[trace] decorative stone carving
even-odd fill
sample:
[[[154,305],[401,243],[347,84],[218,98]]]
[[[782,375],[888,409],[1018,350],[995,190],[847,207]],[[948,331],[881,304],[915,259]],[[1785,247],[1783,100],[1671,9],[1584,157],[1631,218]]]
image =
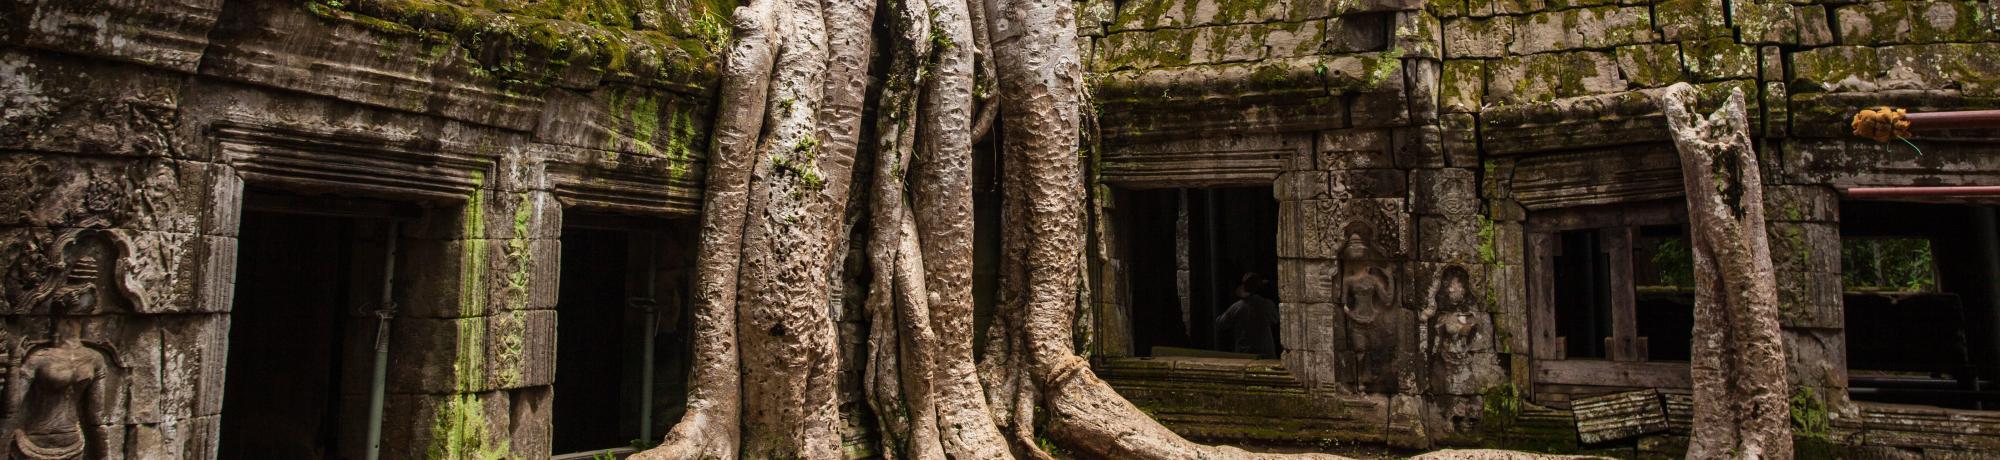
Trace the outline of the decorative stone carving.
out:
[[[24,257],[8,268],[5,278],[12,286],[5,299],[0,299],[0,308],[12,303],[14,312],[87,315],[129,310],[134,301],[133,283],[122,275],[126,272],[125,261],[130,252],[128,243],[111,231],[99,230],[71,230],[60,234],[47,243],[34,232],[18,232],[7,238],[8,253]]]
[[[1417,324],[1414,312],[1402,307],[1392,263],[1384,261],[1372,242],[1372,229],[1364,223],[1349,225],[1341,252],[1345,274],[1342,283],[1345,289],[1339,300],[1345,312],[1347,336],[1344,353],[1347,366],[1339,375],[1354,389],[1371,392],[1391,392],[1414,386],[1414,372],[1409,367],[1409,355],[1416,352],[1414,332]]]
[[[5,420],[0,422],[0,436],[6,440],[6,451],[14,458],[37,460],[60,460],[94,458],[106,458],[105,434],[93,430],[104,424],[103,416],[107,410],[103,403],[111,392],[111,374],[117,366],[116,355],[107,344],[82,341],[82,320],[73,317],[58,320],[56,340],[30,345],[24,357],[12,371],[7,386]],[[83,298],[73,297],[62,300],[73,301]]]

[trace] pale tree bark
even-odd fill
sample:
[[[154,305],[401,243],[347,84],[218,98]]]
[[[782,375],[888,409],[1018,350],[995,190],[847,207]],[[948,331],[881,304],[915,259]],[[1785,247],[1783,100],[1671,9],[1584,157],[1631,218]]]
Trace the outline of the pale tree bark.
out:
[[[1687,199],[1696,288],[1691,370],[1695,401],[1693,431],[1687,458],[1791,458],[1793,453],[1787,401],[1788,389],[1775,285],[1763,210],[1761,178],[1749,131],[1742,91],[1734,90],[1720,109],[1704,118],[1690,113],[1699,91],[1684,82],[1664,90],[1657,97],[1680,155]]]
[[[1083,181],[1077,147],[1083,89],[1072,7],[1068,0],[1032,0],[971,4],[964,0],[889,1],[889,71],[881,78],[872,166],[854,176],[876,4],[869,0],[753,0],[734,11],[735,41],[725,55],[721,106],[713,140],[696,295],[695,354],[688,413],[659,446],[634,458],[835,458],[841,455],[836,403],[838,356],[831,310],[845,234],[852,179],[865,178],[868,338],[862,391],[879,420],[884,455],[893,458],[1049,458],[1037,443],[1041,432],[1074,451],[1110,458],[1261,458],[1241,450],[1192,444],[1153,421],[1094,376],[1073,345],[1082,301]],[[989,129],[996,112],[1003,120],[1003,284],[984,360],[974,361],[972,314],[972,143]],[[999,91],[986,98],[985,81],[997,82]]]
[[[1024,275],[1024,297],[1014,306],[1024,309],[1011,327],[1018,328],[1022,343],[1029,373],[1027,386],[1043,397],[1049,414],[1048,434],[1064,446],[1098,457],[1130,459],[1283,457],[1193,443],[1165,428],[1117,394],[1091,371],[1072,345],[1082,268],[1077,250],[1083,245],[1083,180],[1078,151],[1082,73],[1072,3],[1066,0],[996,0],[994,29],[991,36],[1001,93],[1002,148],[1011,174],[1020,177],[1003,199],[1023,210],[1007,213],[1021,217],[1020,230],[1007,235],[1024,240],[1019,249],[1024,264],[1014,275]],[[1017,426],[1031,422],[1032,416],[1016,413],[1010,422]],[[1302,457],[1336,458],[1308,453]]]
[[[833,458],[840,447],[834,401],[838,365],[825,274],[831,271],[857,138],[872,1],[754,0],[734,11],[735,40],[725,57],[720,106],[710,159],[702,247],[697,263],[695,365],[692,371],[688,414],[669,432],[662,445],[635,458]],[[841,49],[829,50],[829,28],[836,43]]]

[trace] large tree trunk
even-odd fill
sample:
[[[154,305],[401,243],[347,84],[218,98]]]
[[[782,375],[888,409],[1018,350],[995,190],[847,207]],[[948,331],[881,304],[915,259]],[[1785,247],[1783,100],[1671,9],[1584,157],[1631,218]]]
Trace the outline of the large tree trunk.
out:
[[[726,55],[722,100],[712,152],[698,272],[695,353],[688,412],[661,445],[634,458],[836,458],[841,453],[836,418],[837,356],[831,300],[845,228],[850,185],[865,183],[868,348],[862,390],[878,418],[884,455],[893,458],[1048,458],[1036,442],[1041,428],[1072,450],[1115,458],[1249,458],[1253,453],[1192,444],[1153,421],[1094,376],[1073,345],[1080,309],[1083,183],[1077,149],[1082,80],[1070,1],[1046,0],[970,4],[965,0],[908,0],[888,3],[891,36],[871,166],[853,174],[875,5],[871,0],[752,0],[735,11],[736,41]],[[974,362],[972,314],[972,142],[986,132],[996,111],[1004,118],[1003,284],[984,362]],[[1002,91],[977,109],[976,81],[997,80]],[[1041,407],[1050,412],[1045,425],[1034,414]]]
[[[1695,395],[1694,430],[1687,458],[1792,458],[1792,446],[1787,403],[1788,388],[1773,273],[1763,212],[1761,178],[1745,115],[1743,92],[1735,89],[1719,111],[1701,119],[1689,112],[1699,92],[1684,82],[1667,89],[1657,97],[1680,155],[1688,204],[1696,287],[1691,372]]]

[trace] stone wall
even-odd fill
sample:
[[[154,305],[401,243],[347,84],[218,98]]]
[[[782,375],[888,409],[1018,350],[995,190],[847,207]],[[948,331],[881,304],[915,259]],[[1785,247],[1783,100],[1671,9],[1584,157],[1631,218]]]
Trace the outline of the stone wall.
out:
[[[716,64],[709,51],[726,32],[727,3],[608,1],[481,8],[425,0],[301,1],[255,0],[85,1],[20,0],[0,5],[0,210],[0,368],[31,368],[37,355],[76,349],[102,363],[101,393],[62,402],[93,414],[84,437],[107,458],[210,458],[216,449],[242,198],[245,187],[376,198],[419,206],[423,216],[401,226],[385,443],[386,458],[446,457],[473,452],[535,458],[548,453],[548,385],[554,380],[554,310],[562,214],[575,209],[674,217],[695,215]],[[3,384],[10,392],[32,387],[32,374],[18,373]],[[25,398],[57,398],[29,389]]]
[[[1348,413],[1326,415],[1381,430],[1318,433],[1321,438],[1385,441],[1417,447],[1472,430],[1481,410],[1479,393],[1504,381],[1494,334],[1492,279],[1506,280],[1518,268],[1497,263],[1491,223],[1481,215],[1477,192],[1479,159],[1470,135],[1471,119],[1445,118],[1437,105],[1442,55],[1438,17],[1418,1],[1322,2],[1283,1],[1153,0],[1112,5],[1108,2],[1085,2],[1083,32],[1090,40],[1102,149],[1094,169],[1099,207],[1111,207],[1112,189],[1271,185],[1278,203],[1278,282],[1284,363],[1290,377],[1313,393],[1349,403],[1325,405]],[[1100,307],[1121,314],[1133,307],[1117,296],[1100,297]],[[1101,246],[1097,253],[1106,267],[1119,267],[1117,247]],[[1188,419],[1183,429],[1196,433],[1225,429]],[[1099,292],[1128,292],[1115,284]]]
[[[1095,178],[1102,188],[1196,187],[1272,183],[1282,204],[1279,272],[1288,371],[1313,389],[1388,397],[1386,430],[1435,441],[1470,433],[1470,420],[1525,399],[1562,404],[1567,394],[1536,393],[1536,361],[1556,356],[1531,346],[1541,329],[1530,326],[1529,230],[1540,216],[1671,202],[1682,195],[1676,154],[1648,91],[1683,81],[1705,89],[1710,108],[1732,89],[1747,95],[1763,161],[1772,240],[1793,382],[1820,417],[1849,418],[1840,296],[1838,188],[1875,185],[1989,185],[2000,168],[1989,131],[1921,133],[1922,155],[1899,143],[1879,144],[1848,135],[1848,120],[1858,109],[1880,105],[1939,110],[1993,107],[2000,46],[1991,4],[1977,1],[1654,0],[1436,0],[1424,1],[1146,0],[1084,3],[1082,32],[1090,39],[1102,138]],[[1388,316],[1357,311],[1356,296],[1377,287],[1391,291]],[[1130,311],[1124,299],[1100,296],[1100,309]],[[1471,294],[1460,299],[1443,287],[1462,277]],[[1116,267],[1115,248],[1099,247],[1105,266]],[[1357,232],[1376,255],[1350,250]]]

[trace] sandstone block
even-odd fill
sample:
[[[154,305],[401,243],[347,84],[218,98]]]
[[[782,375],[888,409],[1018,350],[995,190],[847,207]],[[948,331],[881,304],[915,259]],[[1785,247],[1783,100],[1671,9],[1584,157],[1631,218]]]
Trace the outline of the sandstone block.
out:
[[[1506,57],[1508,44],[1515,36],[1516,17],[1502,16],[1489,18],[1464,18],[1448,20],[1442,23],[1442,35],[1447,59],[1472,58],[1495,58]]]
[[[1729,38],[1682,42],[1681,44],[1684,61],[1690,74],[1698,81],[1704,82],[1711,81],[1756,78],[1759,67],[1757,50],[1754,46],[1741,45]]]
[[[1683,67],[1683,61],[1680,47],[1674,44],[1643,44],[1620,47],[1614,51],[1617,56],[1619,69],[1632,85],[1643,87],[1663,87],[1673,83],[1687,80],[1687,73]]]
[[[1618,92],[1627,89],[1628,81],[1619,74],[1616,59],[1609,53],[1593,51],[1575,51],[1532,55],[1495,60],[1489,66],[1489,77],[1486,91],[1488,104],[1504,105],[1543,102],[1570,97]]]
[[[1483,104],[1485,86],[1486,60],[1449,60],[1444,63],[1440,76],[1439,101],[1440,110],[1446,112],[1478,112]]]
[[[1514,35],[1507,46],[1508,53],[1521,55],[1582,49],[1598,49],[1657,41],[1647,7],[1601,7],[1571,9],[1524,16],[1513,29]]]
[[[1940,1],[1878,1],[1833,6],[1834,22],[1839,26],[1840,44],[1869,45],[1874,46],[1900,44],[1954,42],[1986,42],[2000,40],[2000,32],[1996,32],[1982,2],[1944,0]]]

